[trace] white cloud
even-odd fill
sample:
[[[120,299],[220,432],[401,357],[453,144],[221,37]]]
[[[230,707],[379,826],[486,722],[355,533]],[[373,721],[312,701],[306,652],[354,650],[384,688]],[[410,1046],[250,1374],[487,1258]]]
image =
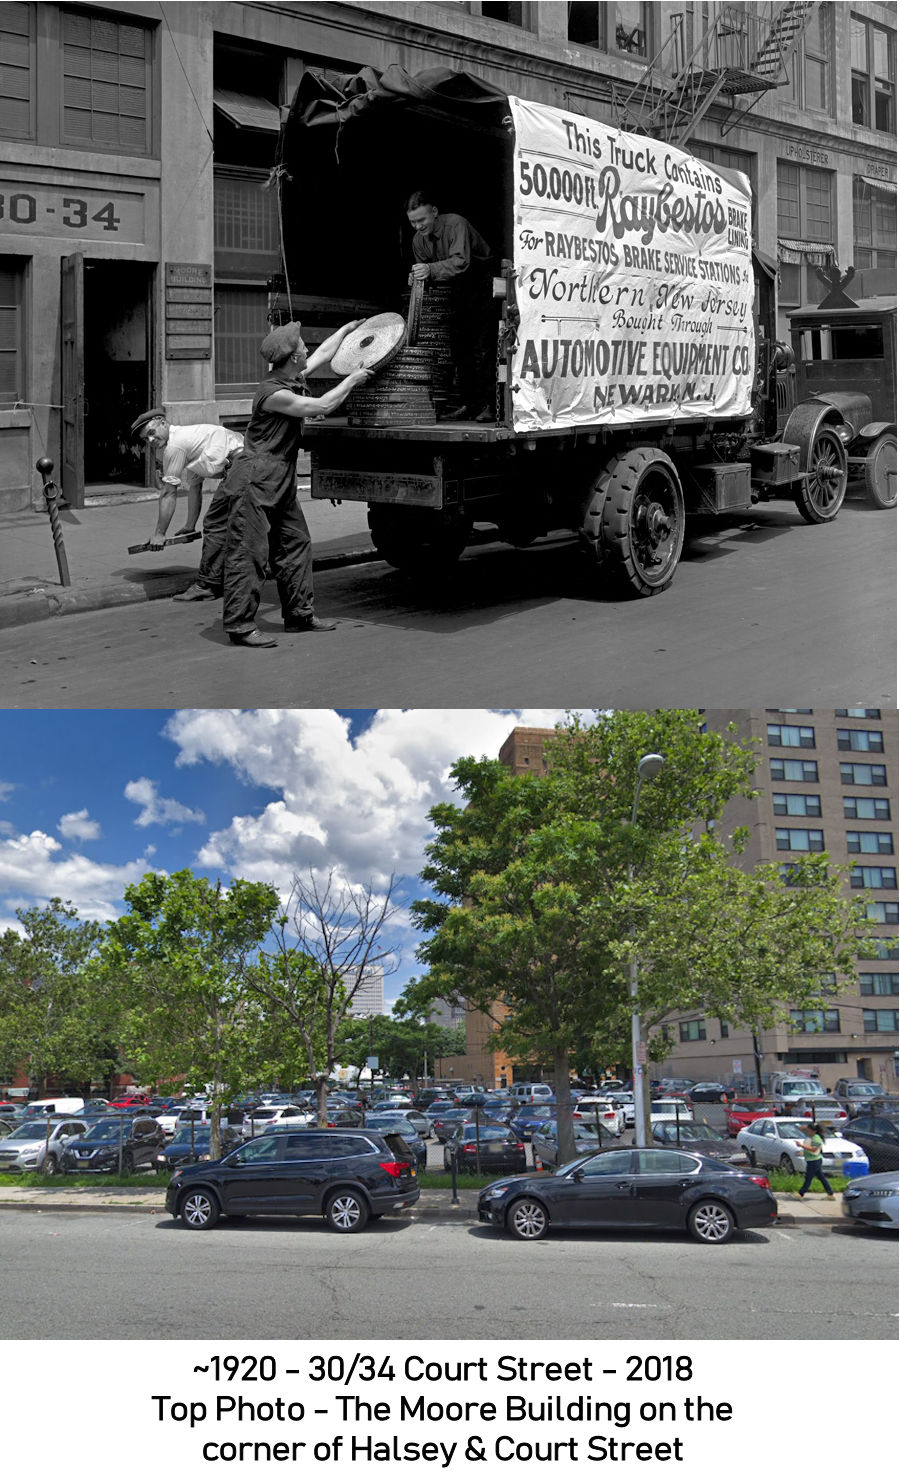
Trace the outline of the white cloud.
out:
[[[8,782],[0,781],[0,801],[4,801],[11,795],[14,790],[16,785]]]
[[[141,879],[151,867],[146,857],[119,866],[98,863],[79,853],[65,854],[59,840],[39,830],[31,832],[0,840],[0,895],[6,910],[13,910],[20,904],[41,905],[57,896],[72,903],[84,919],[105,920],[116,918],[126,885]]]
[[[60,819],[58,824],[59,832],[66,838],[89,840],[98,838],[101,832],[99,823],[91,819],[87,807],[83,809],[64,814]]]
[[[423,847],[429,833],[428,810],[452,794],[448,772],[459,755],[495,756],[513,726],[552,726],[566,717],[562,710],[502,711],[444,709],[375,711],[368,728],[351,738],[349,721],[329,710],[179,711],[170,719],[165,732],[178,748],[177,765],[186,766],[209,762],[228,765],[245,781],[279,795],[258,812],[235,816],[228,826],[213,833],[198,854],[199,866],[286,885],[295,869],[336,867],[347,879],[383,885],[390,874],[417,875],[423,862]]]
[[[124,794],[127,800],[141,806],[141,811],[135,820],[135,826],[146,827],[153,825],[178,824],[189,822],[200,823],[205,822],[205,816],[202,811],[192,809],[176,800],[160,797],[157,791],[156,783],[145,777],[126,783]]]

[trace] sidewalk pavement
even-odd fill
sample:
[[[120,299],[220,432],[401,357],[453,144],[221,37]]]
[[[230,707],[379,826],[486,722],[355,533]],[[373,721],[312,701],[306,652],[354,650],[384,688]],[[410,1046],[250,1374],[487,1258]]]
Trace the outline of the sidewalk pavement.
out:
[[[0,1188],[0,1208],[26,1208],[49,1212],[67,1211],[165,1214],[165,1187],[161,1182],[159,1190],[136,1187],[66,1187],[64,1182],[57,1188]],[[478,1190],[459,1189],[459,1204],[454,1207],[450,1189],[423,1190],[420,1199],[410,1212],[413,1220],[423,1223],[477,1223]],[[830,1201],[823,1195],[808,1195],[802,1200],[795,1194],[776,1194],[779,1225],[834,1226],[848,1223],[841,1211],[840,1196]]]
[[[66,588],[60,579],[48,513],[23,510],[0,516],[0,629],[62,615],[131,604],[171,596],[187,588],[196,574],[201,548],[201,540],[129,556],[127,547],[148,541],[156,523],[156,493],[150,490],[147,497],[97,504],[81,509],[60,509],[60,523],[72,585]],[[312,535],[314,571],[378,558],[369,538],[366,505],[351,501],[335,507],[327,501],[311,501],[308,478],[299,480],[298,495]],[[183,521],[185,503],[180,499],[169,533],[175,533]]]

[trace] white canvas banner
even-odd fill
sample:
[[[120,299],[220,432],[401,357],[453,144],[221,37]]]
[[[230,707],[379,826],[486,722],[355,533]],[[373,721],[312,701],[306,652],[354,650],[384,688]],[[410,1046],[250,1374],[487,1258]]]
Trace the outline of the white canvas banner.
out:
[[[521,318],[512,368],[514,426],[518,432],[590,424],[610,425],[742,416],[749,412],[755,364],[750,187],[741,175],[724,178],[713,167],[671,146],[542,105],[510,98],[515,132],[514,187],[516,292]]]

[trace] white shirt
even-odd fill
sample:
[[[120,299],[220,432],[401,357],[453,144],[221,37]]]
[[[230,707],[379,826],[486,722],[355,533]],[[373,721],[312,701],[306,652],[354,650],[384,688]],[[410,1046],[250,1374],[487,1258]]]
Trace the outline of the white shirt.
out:
[[[168,441],[162,451],[162,481],[170,485],[187,487],[204,479],[221,474],[227,461],[243,447],[243,435],[221,426],[212,424],[196,424],[184,426],[170,426]]]

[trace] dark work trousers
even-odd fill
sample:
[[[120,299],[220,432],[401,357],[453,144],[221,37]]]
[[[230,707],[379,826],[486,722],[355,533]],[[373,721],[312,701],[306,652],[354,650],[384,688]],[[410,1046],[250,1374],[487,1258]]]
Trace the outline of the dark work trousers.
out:
[[[196,582],[219,596],[223,589],[224,558],[229,506],[228,496],[221,481],[212,497],[203,519],[201,553]]]
[[[308,526],[296,498],[296,459],[288,461],[265,454],[255,456],[244,453],[236,460],[227,479],[228,519],[225,544],[223,621],[226,632],[239,634],[253,631],[267,566],[275,573],[284,622],[310,618],[313,613],[312,554]]]
[[[814,1179],[818,1178],[826,1193],[830,1195],[834,1192],[823,1172],[823,1159],[808,1159],[807,1157],[804,1183],[799,1193],[804,1194],[810,1190]]]

